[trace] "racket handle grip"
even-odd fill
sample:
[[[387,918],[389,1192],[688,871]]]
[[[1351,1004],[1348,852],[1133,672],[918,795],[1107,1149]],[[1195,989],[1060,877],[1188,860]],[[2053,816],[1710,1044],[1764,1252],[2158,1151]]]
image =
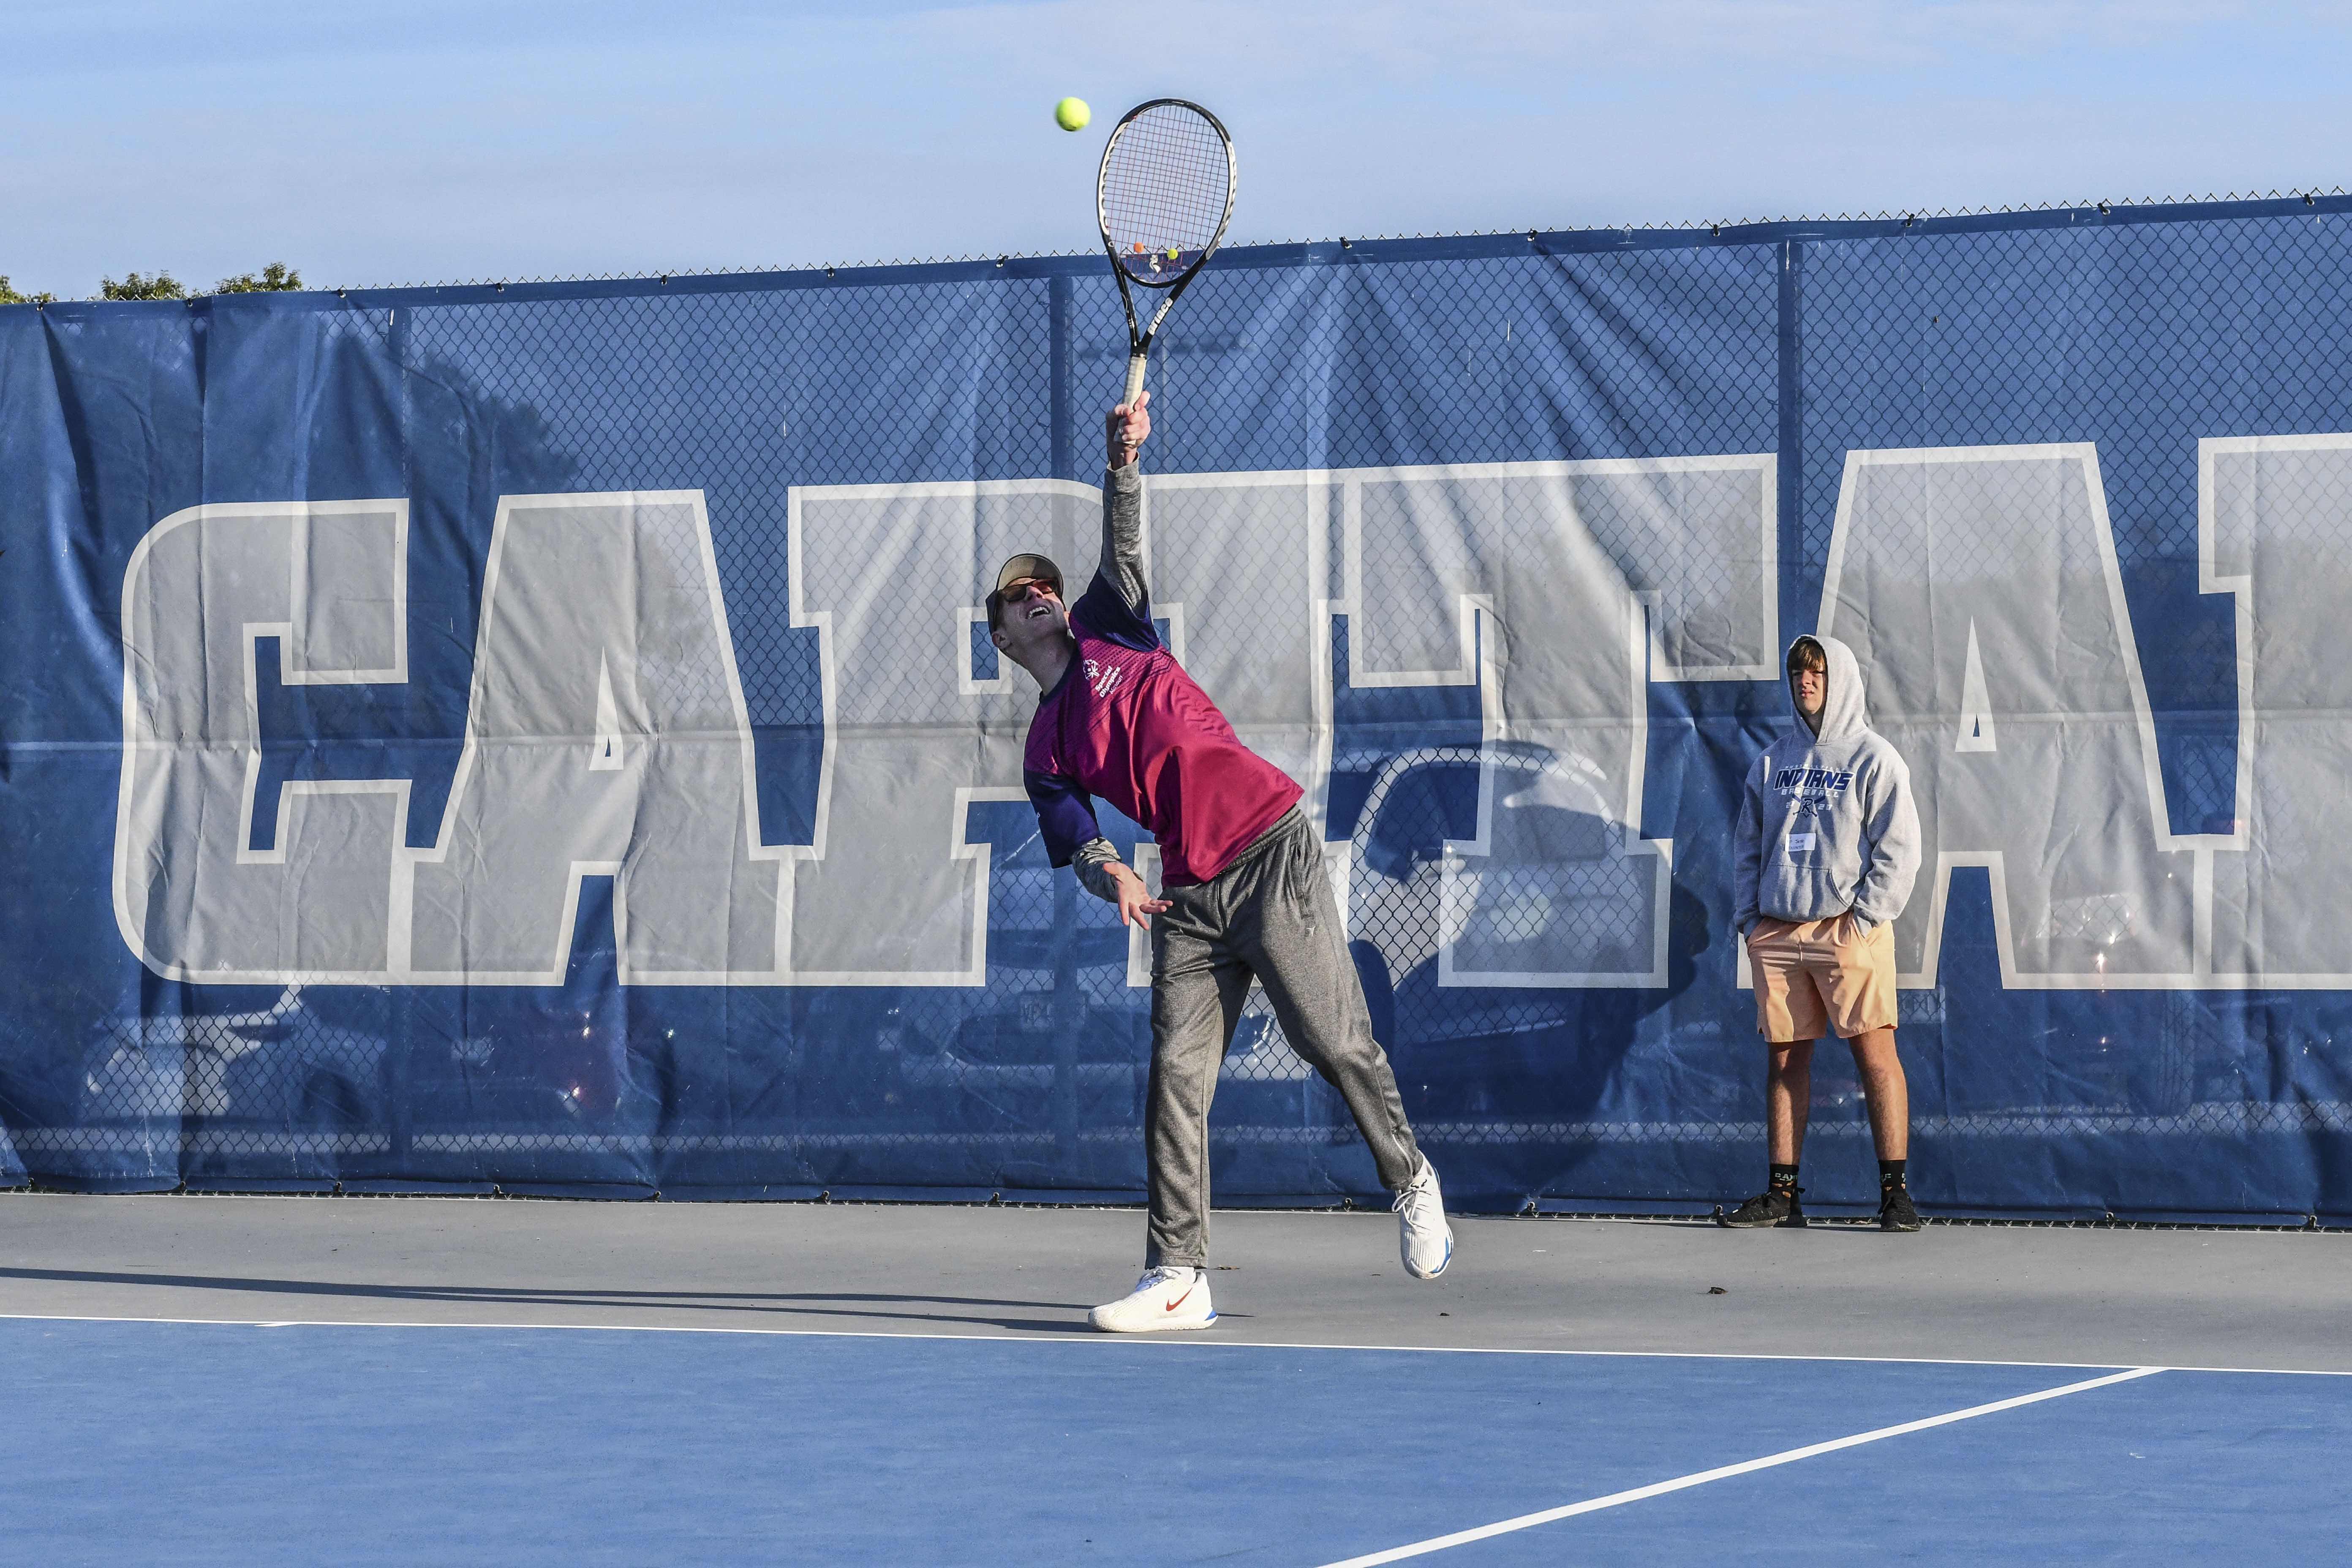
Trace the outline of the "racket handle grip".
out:
[[[1143,390],[1147,365],[1147,353],[1139,352],[1131,353],[1129,363],[1125,388],[1121,400],[1122,405],[1131,408]]]

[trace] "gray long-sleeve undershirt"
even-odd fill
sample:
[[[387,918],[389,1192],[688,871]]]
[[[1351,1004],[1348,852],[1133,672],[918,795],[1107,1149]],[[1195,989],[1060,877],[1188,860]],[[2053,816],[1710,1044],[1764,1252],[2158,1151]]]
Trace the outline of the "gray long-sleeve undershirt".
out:
[[[1081,846],[1075,853],[1072,864],[1080,884],[1090,893],[1116,906],[1118,901],[1118,885],[1108,868],[1121,863],[1111,842],[1107,837],[1097,837]]]
[[[1148,590],[1142,568],[1141,481],[1139,464],[1133,463],[1106,471],[1103,493],[1102,532],[1099,563],[1103,578],[1139,613],[1147,605]],[[1108,838],[1097,837],[1078,847],[1073,858],[1073,868],[1085,889],[1116,907],[1119,889],[1108,868],[1122,863]]]
[[[1104,485],[1100,571],[1133,610],[1140,611],[1146,604],[1148,591],[1142,565],[1142,485],[1139,463],[1131,463],[1123,468],[1107,469]]]

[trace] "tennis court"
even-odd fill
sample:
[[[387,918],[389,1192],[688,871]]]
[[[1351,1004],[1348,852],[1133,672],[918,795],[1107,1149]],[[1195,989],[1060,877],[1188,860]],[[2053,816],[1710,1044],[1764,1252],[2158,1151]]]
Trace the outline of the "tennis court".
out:
[[[1455,1563],[2071,1561],[2336,1560],[2352,1527],[2336,1469],[2352,1429],[2341,1236],[1934,1227],[1914,1238],[1847,1228],[1732,1236],[1689,1225],[1465,1220],[1456,1270],[1430,1287],[1402,1280],[1382,1215],[1220,1214],[1219,1325],[1202,1334],[1143,1342],[1087,1333],[1083,1307],[1115,1288],[1139,1220],[1131,1211],[27,1196],[0,1205],[0,1310],[13,1438],[0,1521],[14,1562],[1219,1562],[1316,1564],[1423,1555]]]

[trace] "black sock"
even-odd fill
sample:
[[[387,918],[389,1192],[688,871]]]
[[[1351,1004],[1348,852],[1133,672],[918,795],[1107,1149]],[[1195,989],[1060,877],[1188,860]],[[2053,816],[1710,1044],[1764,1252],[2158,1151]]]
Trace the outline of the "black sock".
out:
[[[1906,1160],[1880,1160],[1879,1166],[1882,1190],[1886,1191],[1905,1186]]]
[[[1769,1184],[1771,1191],[1793,1191],[1797,1189],[1799,1167],[1796,1163],[1783,1164],[1769,1164]]]

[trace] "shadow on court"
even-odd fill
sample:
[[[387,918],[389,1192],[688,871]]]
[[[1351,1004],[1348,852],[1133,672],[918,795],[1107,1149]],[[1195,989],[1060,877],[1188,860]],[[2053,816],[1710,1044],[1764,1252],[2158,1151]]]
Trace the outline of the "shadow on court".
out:
[[[0,1279],[77,1285],[110,1285],[251,1294],[425,1302],[593,1308],[620,1307],[793,1317],[876,1319],[940,1324],[966,1324],[1038,1332],[1093,1332],[1079,1317],[1040,1318],[950,1310],[892,1310],[923,1305],[942,1309],[1007,1309],[1082,1314],[1093,1304],[890,1293],[720,1291],[390,1285],[180,1274],[0,1268]]]

